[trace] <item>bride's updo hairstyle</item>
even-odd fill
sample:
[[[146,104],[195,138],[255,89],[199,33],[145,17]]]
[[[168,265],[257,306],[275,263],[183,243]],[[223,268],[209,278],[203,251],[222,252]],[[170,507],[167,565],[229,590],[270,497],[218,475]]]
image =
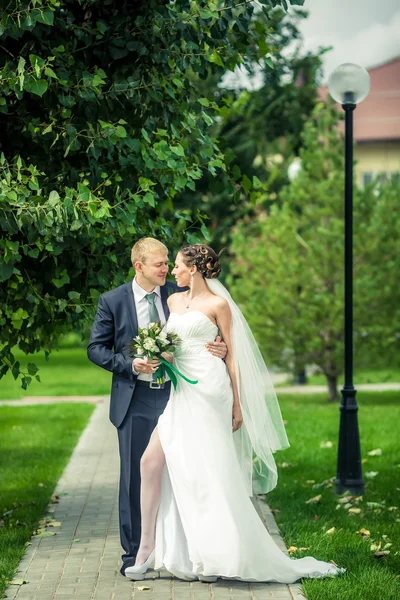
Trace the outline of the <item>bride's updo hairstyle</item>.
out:
[[[184,263],[189,267],[195,265],[200,274],[206,279],[218,278],[221,272],[221,266],[219,260],[219,255],[209,246],[201,244],[193,244],[182,247],[179,252],[182,255]]]

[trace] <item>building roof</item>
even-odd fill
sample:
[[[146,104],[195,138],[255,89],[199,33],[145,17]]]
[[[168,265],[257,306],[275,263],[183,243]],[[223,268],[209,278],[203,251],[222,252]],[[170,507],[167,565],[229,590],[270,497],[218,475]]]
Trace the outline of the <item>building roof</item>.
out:
[[[370,93],[367,98],[359,104],[354,112],[354,139],[358,142],[400,140],[400,56],[386,63],[367,70],[371,79]],[[321,98],[326,99],[328,92],[327,86],[320,89]]]

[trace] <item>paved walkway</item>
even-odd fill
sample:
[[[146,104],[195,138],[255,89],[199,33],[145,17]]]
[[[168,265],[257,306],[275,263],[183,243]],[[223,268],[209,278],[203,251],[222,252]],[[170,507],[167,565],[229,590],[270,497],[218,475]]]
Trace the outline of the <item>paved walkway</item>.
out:
[[[171,577],[166,571],[148,573],[144,581],[135,583],[121,576],[119,572],[121,551],[118,528],[118,483],[119,469],[116,431],[108,419],[108,401],[98,403],[87,428],[81,437],[55,491],[59,496],[59,503],[53,505],[55,511],[52,517],[62,523],[60,527],[47,529],[57,534],[49,537],[33,537],[14,578],[27,580],[27,584],[10,586],[6,593],[7,600],[217,600],[303,600],[300,585],[266,584],[251,584],[221,580],[211,585],[198,582],[184,582]],[[265,502],[259,501],[257,506],[270,532],[281,549],[286,550],[271,512]]]
[[[275,388],[277,395],[282,394],[300,394],[327,393],[327,385],[296,385],[286,386],[280,385]],[[400,391],[400,383],[387,383],[365,384],[355,384],[356,391],[376,391],[380,392],[387,391]],[[339,385],[339,392],[341,388]]]
[[[84,396],[26,396],[21,399],[9,400],[0,400],[0,406],[25,406],[43,404],[49,404],[63,402],[85,402],[98,403],[103,401],[104,396],[100,395]],[[298,394],[327,393],[327,387],[324,385],[279,385],[288,380],[288,374],[272,374],[272,378],[277,394]],[[400,391],[400,383],[378,383],[374,384],[360,384],[355,386],[358,391]]]

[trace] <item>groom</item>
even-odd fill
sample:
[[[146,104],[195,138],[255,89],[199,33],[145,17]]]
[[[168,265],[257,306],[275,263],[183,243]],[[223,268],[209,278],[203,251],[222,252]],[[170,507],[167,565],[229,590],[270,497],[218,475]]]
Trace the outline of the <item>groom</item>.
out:
[[[88,357],[92,362],[113,373],[110,408],[110,419],[117,429],[118,434],[120,462],[119,515],[121,544],[125,552],[122,556],[121,572],[124,576],[126,567],[134,565],[141,535],[140,496],[140,459],[148,444],[152,432],[165,408],[169,398],[171,383],[157,384],[152,381],[152,375],[155,369],[155,362],[139,358],[128,358],[126,346],[138,333],[138,328],[144,328],[157,319],[164,325],[169,315],[167,300],[169,295],[182,290],[173,283],[165,282],[168,271],[168,250],[165,245],[153,238],[143,238],[132,247],[131,260],[136,273],[135,279],[100,296],[87,351]],[[223,359],[226,354],[226,345],[218,339],[207,346],[209,351]]]

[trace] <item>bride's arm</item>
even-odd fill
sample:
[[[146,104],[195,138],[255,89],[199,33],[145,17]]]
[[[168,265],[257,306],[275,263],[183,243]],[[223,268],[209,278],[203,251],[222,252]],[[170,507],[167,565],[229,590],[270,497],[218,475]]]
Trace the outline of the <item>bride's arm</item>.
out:
[[[232,314],[228,303],[224,298],[218,297],[215,308],[216,312],[215,314],[217,325],[227,346],[227,354],[225,360],[226,365],[231,379],[234,399],[232,412],[234,421],[233,427],[233,431],[239,429],[242,424],[243,419],[240,404],[238,386],[238,377],[236,372],[234,356],[232,343],[231,330]]]

